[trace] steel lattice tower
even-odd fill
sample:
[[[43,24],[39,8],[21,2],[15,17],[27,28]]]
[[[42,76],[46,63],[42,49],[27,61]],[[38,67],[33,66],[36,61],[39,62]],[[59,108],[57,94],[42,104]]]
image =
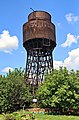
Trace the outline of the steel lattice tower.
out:
[[[25,48],[27,52],[26,68],[27,78],[28,76],[27,83],[34,85],[38,85],[38,83],[41,83],[44,79],[44,73],[46,72],[50,72],[52,70],[53,66],[53,59],[52,52],[54,48],[56,45],[55,29],[55,25],[51,22],[51,15],[48,13],[44,11],[35,11],[31,13],[30,13],[28,17],[28,22],[26,22],[23,26],[23,45]]]

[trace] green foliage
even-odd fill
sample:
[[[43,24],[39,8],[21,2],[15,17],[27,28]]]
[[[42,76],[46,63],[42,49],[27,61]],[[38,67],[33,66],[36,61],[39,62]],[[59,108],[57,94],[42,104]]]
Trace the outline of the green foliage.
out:
[[[14,115],[10,114],[9,114],[5,116],[4,120],[16,120],[16,117]]]
[[[58,70],[54,70],[49,74],[45,76],[45,79],[42,85],[40,86],[39,87],[37,93],[39,106],[41,107],[54,108],[60,109],[61,112],[64,112],[69,109],[78,109],[79,105],[79,71],[74,72],[73,70],[69,71],[65,68],[63,68],[65,69],[61,68]]]
[[[63,116],[59,115],[54,116],[56,115],[51,115],[39,113],[40,114],[37,113],[33,115],[35,116],[35,120],[79,120],[79,116],[67,116],[63,115],[65,116],[61,115]],[[29,113],[26,111],[25,110],[26,116],[27,117],[22,117],[22,113],[20,112],[17,113],[17,115],[14,115],[14,113],[4,115],[8,118],[13,118],[11,119],[6,119],[9,120],[14,120],[15,117],[15,120],[32,120],[34,119],[30,118],[29,114],[31,113]],[[5,120],[5,116],[4,118],[1,114],[0,116],[0,120]]]
[[[75,73],[73,70],[69,71],[65,68],[61,68],[61,66],[59,70],[54,70],[49,74],[47,74],[46,73],[44,83],[43,81],[42,85],[39,85],[38,89],[35,95],[37,96],[34,96],[38,98],[38,105],[43,108],[53,108],[54,110],[58,110],[61,112],[58,114],[62,113],[73,112],[73,110],[77,111],[73,114],[76,114],[78,112],[79,106],[79,71],[78,69]],[[23,109],[28,107],[32,105],[32,101],[33,97],[31,93],[32,93],[32,87],[29,87],[25,84],[24,79],[24,70],[22,70],[22,68],[17,69],[16,67],[15,70],[11,72],[10,70],[9,73],[5,76],[1,76],[0,74],[0,113],[4,112],[4,113],[8,112],[12,112],[17,110],[19,109]]]
[[[16,68],[15,70],[11,72],[10,70],[6,77],[4,78],[3,76],[0,80],[0,112],[14,111],[23,107],[25,103],[25,108],[26,106],[27,108],[32,100],[32,98],[31,93],[30,93],[28,88],[24,82],[24,70],[20,69],[22,68],[18,69]]]

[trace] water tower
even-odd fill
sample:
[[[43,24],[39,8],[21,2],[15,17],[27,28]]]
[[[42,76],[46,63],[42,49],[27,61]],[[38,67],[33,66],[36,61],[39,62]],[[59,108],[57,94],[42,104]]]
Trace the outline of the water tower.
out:
[[[27,52],[26,69],[27,79],[27,83],[35,85],[39,86],[37,85],[42,82],[44,79],[44,73],[47,72],[49,73],[52,69],[53,67],[53,61],[52,50],[53,52],[55,45],[56,47],[56,41],[55,30],[55,26],[51,21],[51,16],[48,12],[42,11],[34,11],[28,15],[28,22],[26,22],[23,26],[23,45]]]

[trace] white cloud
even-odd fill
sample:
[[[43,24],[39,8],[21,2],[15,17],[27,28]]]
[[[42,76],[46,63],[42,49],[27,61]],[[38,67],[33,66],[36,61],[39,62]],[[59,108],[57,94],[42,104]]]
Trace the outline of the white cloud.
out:
[[[53,61],[54,67],[55,69],[59,69],[60,66],[64,67],[63,64],[63,62],[61,61]]]
[[[2,33],[1,35],[0,33],[0,51],[7,53],[11,53],[12,51],[17,49],[18,47],[18,38],[15,36],[10,36],[9,32],[6,30],[5,29]]]
[[[79,16],[74,16],[74,14],[73,13],[69,13],[65,15],[66,19],[69,23],[72,22],[77,22],[79,20]]]
[[[79,68],[79,48],[72,50],[69,52],[68,53],[68,57],[63,61],[54,61],[54,67],[55,69],[59,69],[59,66],[67,67],[67,69],[72,70],[70,69],[78,70]]]
[[[12,72],[13,70],[13,68],[9,67],[7,67],[3,69],[2,72],[8,73],[10,69]]]
[[[60,46],[65,47],[69,46],[69,48],[72,44],[73,43],[77,43],[77,41],[79,38],[79,36],[75,36],[69,33],[67,35],[66,41]]]

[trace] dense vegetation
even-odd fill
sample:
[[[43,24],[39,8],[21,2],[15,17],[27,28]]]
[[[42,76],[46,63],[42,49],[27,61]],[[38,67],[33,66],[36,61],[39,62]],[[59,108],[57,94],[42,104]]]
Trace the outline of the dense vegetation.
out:
[[[45,80],[43,84],[40,86],[39,87],[37,94],[38,92],[38,99],[40,100],[38,100],[40,107],[48,108],[52,108],[53,111],[57,113],[58,112],[60,114],[79,114],[79,73],[78,69],[75,73],[73,70],[69,71],[66,68],[62,69],[61,66],[59,70],[53,70],[53,72],[49,73],[51,74],[45,76]]]
[[[28,89],[28,88],[24,82],[24,70],[20,69],[22,68],[18,69],[16,68],[15,70],[11,72],[10,70],[9,73],[5,76],[1,77],[3,76],[0,76],[0,113],[3,112],[11,111],[9,112],[16,111],[18,109],[23,108],[21,107],[25,104],[27,104],[27,107],[29,107],[31,100],[32,102],[32,97]]]
[[[59,70],[53,70],[50,74],[46,74],[45,77],[45,79],[41,86],[40,84],[36,92],[36,96],[38,100],[38,107],[45,108],[51,108],[51,109],[53,113],[62,114],[73,114],[78,115],[79,113],[79,72],[78,70],[74,72],[73,70],[69,71],[65,68],[61,68],[61,66]],[[32,95],[30,87],[27,86],[24,81],[24,70],[20,69],[16,69],[13,71],[11,72],[10,70],[9,73],[5,76],[0,76],[0,113],[4,112],[6,113],[7,111],[12,112],[22,108],[24,106],[26,107],[24,108],[30,107],[32,104],[33,95]]]

